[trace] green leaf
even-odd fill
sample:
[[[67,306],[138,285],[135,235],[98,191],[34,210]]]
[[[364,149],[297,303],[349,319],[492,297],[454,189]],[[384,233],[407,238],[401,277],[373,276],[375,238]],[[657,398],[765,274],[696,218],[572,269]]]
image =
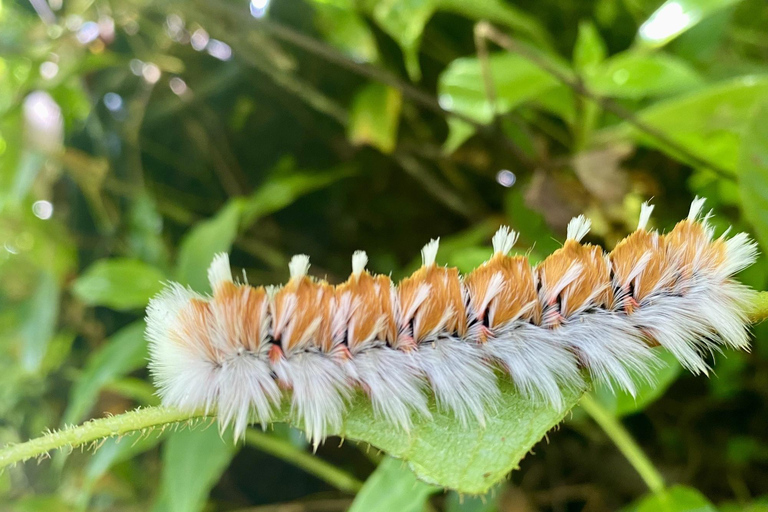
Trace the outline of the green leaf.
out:
[[[50,342],[54,335],[58,316],[60,288],[55,278],[50,272],[43,272],[40,276],[38,284],[32,296],[22,308],[21,313],[21,326],[20,330],[22,345],[22,365],[25,370],[31,372],[39,370],[43,362]]]
[[[443,413],[432,407],[432,419],[421,419],[415,423],[409,434],[404,434],[375,419],[370,403],[364,396],[358,396],[350,407],[341,435],[356,440],[367,442],[395,457],[404,459],[421,480],[469,494],[482,494],[518,466],[519,462],[548,431],[562,420],[566,412],[536,405],[516,392],[513,384],[507,379],[500,379],[501,400],[496,413],[487,417],[485,429],[477,425],[464,429],[452,414]],[[566,411],[577,403],[584,391],[580,390],[566,396]]]
[[[574,68],[580,72],[588,72],[604,60],[607,54],[607,49],[605,43],[594,24],[589,20],[579,22],[578,33],[573,53],[573,58]]]
[[[419,47],[423,30],[426,24],[435,12],[437,5],[437,0],[382,0],[375,3],[372,13],[373,18],[383,31],[390,35],[401,47],[408,75],[412,80],[417,81],[422,77],[418,57]]]
[[[160,270],[139,260],[122,258],[98,260],[82,273],[72,286],[73,293],[86,304],[93,306],[105,306],[119,310],[125,310],[145,307],[150,297],[160,291],[165,276]]]
[[[741,204],[744,215],[752,224],[756,236],[761,245],[764,252],[768,252],[768,125],[766,121],[768,114],[768,102],[764,102],[750,116],[742,143],[739,161],[738,181],[742,199]]]
[[[374,62],[378,60],[378,50],[375,38],[369,27],[358,13],[349,6],[336,5],[324,1],[316,0],[313,4],[315,25],[326,41],[344,52],[357,62]]]
[[[236,237],[242,209],[242,201],[230,201],[212,218],[200,222],[191,229],[181,242],[177,263],[176,278],[180,283],[188,285],[198,291],[203,292],[210,289],[206,274],[206,270],[216,253],[229,251]]]
[[[667,0],[641,25],[638,31],[638,40],[641,46],[656,48],[663,46],[694,26],[706,17],[710,16],[740,1],[741,0]]]
[[[366,481],[363,487],[359,492],[348,512],[388,512],[392,511],[405,512],[421,512],[430,495],[439,491],[439,487],[418,481],[415,476],[405,465],[402,461],[388,457],[381,462],[377,468]]]
[[[123,328],[111,336],[108,341],[88,358],[82,373],[76,381],[71,389],[67,408],[62,420],[63,425],[78,423],[83,420],[93,406],[102,387],[119,377],[145,366],[147,357],[147,345],[144,336],[145,325],[143,320],[139,320]]]
[[[662,364],[659,368],[655,369],[652,376],[652,383],[647,382],[647,380],[639,378],[634,379],[637,389],[636,398],[622,389],[612,390],[603,384],[597,384],[592,392],[593,398],[597,401],[607,410],[619,417],[642,410],[662,396],[682,372],[682,367],[674,356],[666,350],[660,348],[655,351]]]
[[[639,112],[637,116],[640,120],[656,128],[669,138],[701,157],[705,158],[726,169],[736,171],[741,142],[753,111],[768,95],[768,76],[747,76],[710,86],[689,94],[661,101]],[[682,160],[683,158],[654,138],[626,123],[617,127],[603,130],[600,137],[607,139],[618,138],[634,138],[640,143],[659,148]]]
[[[236,451],[231,432],[224,432],[221,436],[217,428],[214,426],[206,428],[186,429],[175,432],[170,435],[163,448],[163,466],[161,478],[162,492],[162,504],[171,512],[195,512],[203,509],[210,491],[229,464]]]
[[[496,97],[496,112],[502,114],[535,97],[558,86],[558,81],[545,71],[520,55],[508,53],[495,53],[488,58]],[[448,110],[463,114],[481,123],[488,123],[493,119],[494,111],[487,98],[480,60],[475,57],[466,57],[453,60],[440,76],[438,83],[438,93],[441,106]],[[455,149],[475,131],[465,122],[449,122],[450,132],[444,149]],[[563,69],[563,64],[552,59],[552,64]]]
[[[717,509],[698,491],[692,488],[680,485],[676,485],[656,494],[651,494],[641,499],[637,502],[624,509],[624,512],[717,512]]]
[[[391,153],[395,148],[397,141],[397,135],[402,99],[400,91],[380,83],[371,83],[362,88],[354,98],[350,114],[350,121],[347,134],[350,141],[356,145],[369,144],[384,153]]]
[[[594,68],[585,77],[587,87],[599,95],[633,99],[638,99],[646,97],[668,95],[698,89],[703,85],[703,81],[696,71],[683,60],[662,53],[646,54],[630,51],[615,55]]]
[[[325,171],[301,171],[295,168],[291,161],[285,160],[279,163],[277,171],[283,175],[272,177],[247,198],[239,200],[242,210],[242,227],[246,228],[261,218],[272,213],[280,210],[290,205],[303,195],[327,186],[336,181],[351,174],[349,169],[342,167]]]

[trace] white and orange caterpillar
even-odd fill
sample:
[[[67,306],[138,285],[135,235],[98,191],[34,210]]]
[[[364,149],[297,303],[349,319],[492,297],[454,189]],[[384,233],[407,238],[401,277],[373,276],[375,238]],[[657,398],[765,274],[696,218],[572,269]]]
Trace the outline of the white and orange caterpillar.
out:
[[[231,423],[238,438],[252,420],[265,425],[272,421],[284,398],[289,396],[291,416],[301,425],[315,446],[331,432],[338,431],[351,396],[359,389],[370,399],[377,418],[407,432],[415,417],[429,417],[428,393],[433,393],[438,408],[452,412],[462,424],[480,423],[494,410],[500,392],[497,383],[499,370],[513,381],[521,394],[546,406],[564,409],[563,389],[583,386],[583,369],[595,380],[635,394],[636,379],[649,379],[657,360],[651,347],[661,344],[693,373],[707,373],[706,355],[723,347],[749,349],[746,312],[753,292],[731,277],[755,261],[757,246],[744,234],[715,238],[702,209],[704,200],[696,198],[687,217],[665,235],[645,229],[653,207],[643,204],[638,228],[607,254],[600,247],[579,243],[591,226],[583,216],[571,220],[565,244],[534,268],[524,256],[508,256],[518,235],[504,226],[493,236],[493,257],[467,275],[435,264],[439,241],[430,241],[422,251],[423,267],[396,285],[386,276],[366,272],[367,256],[360,250],[352,256],[352,274],[346,282],[335,286],[308,276],[309,257],[297,254],[289,263],[291,279],[282,287],[257,287],[233,281],[227,254],[216,255],[207,273],[214,295],[205,296],[173,283],[150,302],[147,314],[147,335],[150,341],[151,370],[164,404],[187,410],[216,411],[222,428]]]

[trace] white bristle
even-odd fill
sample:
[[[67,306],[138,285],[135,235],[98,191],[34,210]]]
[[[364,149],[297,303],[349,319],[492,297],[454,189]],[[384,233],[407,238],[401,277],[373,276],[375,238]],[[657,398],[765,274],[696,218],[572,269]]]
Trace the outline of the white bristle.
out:
[[[358,275],[362,273],[365,269],[368,262],[368,258],[366,252],[361,250],[353,252],[352,261],[352,272],[354,275]]]
[[[591,221],[583,215],[579,215],[571,220],[568,224],[567,229],[567,238],[579,242],[588,234],[591,228]]]
[[[507,226],[501,226],[492,238],[492,243],[495,255],[496,254],[508,255],[511,250],[517,241],[519,235],[516,231],[512,230]]]
[[[694,221],[698,219],[702,211],[704,205],[706,201],[706,198],[699,198],[697,195],[692,202],[690,207],[689,212],[687,219],[690,221]]]
[[[422,258],[422,266],[428,267],[434,265],[436,260],[436,256],[438,251],[439,245],[439,238],[430,240],[424,247],[421,252]]]
[[[637,229],[640,230],[645,230],[647,226],[655,206],[650,204],[647,202],[642,203]]]
[[[299,254],[292,257],[289,263],[289,270],[291,279],[297,279],[307,275],[310,266],[309,259],[309,255]]]
[[[208,279],[211,287],[214,292],[217,290],[220,284],[233,281],[229,260],[228,253],[217,253],[214,257],[207,271]]]

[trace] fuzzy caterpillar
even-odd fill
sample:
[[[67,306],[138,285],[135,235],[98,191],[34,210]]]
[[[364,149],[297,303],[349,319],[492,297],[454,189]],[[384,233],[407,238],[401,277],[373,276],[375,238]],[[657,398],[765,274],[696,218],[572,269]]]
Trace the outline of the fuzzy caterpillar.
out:
[[[493,238],[493,256],[463,278],[456,269],[435,265],[438,241],[430,241],[422,250],[422,267],[396,285],[386,276],[366,272],[367,256],[360,250],[352,256],[352,274],[346,282],[335,286],[308,276],[309,257],[297,254],[289,264],[291,279],[282,287],[259,287],[233,282],[227,254],[216,255],[208,271],[213,296],[204,296],[173,282],[150,302],[147,312],[147,336],[150,342],[150,368],[164,404],[187,410],[216,410],[222,428],[233,423],[236,438],[242,436],[249,422],[270,423],[283,400],[290,400],[290,413],[316,447],[329,432],[338,431],[350,398],[360,388],[371,401],[376,417],[406,432],[415,417],[430,417],[427,395],[433,392],[438,408],[452,412],[462,424],[483,423],[499,397],[498,373],[508,375],[523,395],[536,402],[563,410],[563,389],[583,386],[582,368],[595,380],[634,394],[636,377],[649,379],[656,360],[651,346],[662,345],[693,373],[707,373],[706,355],[723,347],[749,350],[746,312],[753,291],[731,277],[754,262],[758,248],[744,233],[716,238],[702,211],[704,200],[696,198],[687,217],[665,235],[645,229],[653,207],[644,203],[637,229],[607,254],[600,247],[580,243],[591,225],[582,215],[570,221],[566,243],[534,268],[524,256],[509,256],[518,234],[503,226]]]

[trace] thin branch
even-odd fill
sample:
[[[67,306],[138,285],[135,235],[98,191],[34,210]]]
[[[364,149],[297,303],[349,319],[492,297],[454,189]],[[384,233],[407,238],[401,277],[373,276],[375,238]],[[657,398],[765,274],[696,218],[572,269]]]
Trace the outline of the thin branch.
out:
[[[697,166],[707,168],[726,179],[733,180],[733,174],[726,169],[692,152],[683,145],[669,138],[667,134],[653,126],[637,118],[633,112],[609,98],[601,96],[589,90],[578,78],[574,78],[558,69],[534,51],[507,35],[503,33],[487,22],[480,22],[476,30],[480,35],[492,41],[502,48],[510,52],[518,54],[529,60],[580,95],[590,99],[598,104],[604,109],[623,119],[636,128],[644,132],[674,151],[678,153]]]
[[[651,491],[655,493],[664,490],[665,484],[662,476],[618,419],[605,409],[588,394],[585,394],[579,403],[582,407],[604,431],[638,473]]]
[[[362,488],[363,482],[320,458],[297,448],[287,441],[254,429],[248,429],[245,435],[245,440],[247,444],[287,462],[311,474],[344,492],[356,493]]]

